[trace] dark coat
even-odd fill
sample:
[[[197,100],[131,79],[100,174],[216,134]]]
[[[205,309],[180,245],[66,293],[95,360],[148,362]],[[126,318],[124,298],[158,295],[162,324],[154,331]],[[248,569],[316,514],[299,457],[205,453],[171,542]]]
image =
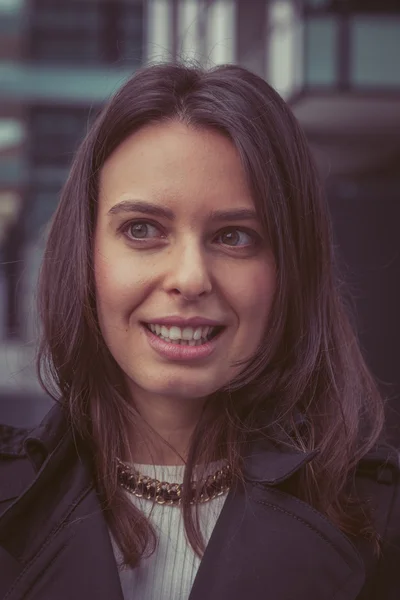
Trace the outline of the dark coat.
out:
[[[361,465],[358,477],[361,489],[377,504],[377,527],[388,534],[379,564],[367,547],[353,543],[319,512],[287,492],[288,483],[314,455],[295,452],[272,445],[254,449],[246,460],[246,487],[230,491],[208,545],[195,580],[190,600],[258,600],[398,600],[400,596],[400,520],[398,489],[399,472],[397,458],[378,454],[370,457]],[[55,407],[40,426],[32,432],[2,426],[0,430],[0,598],[11,600],[122,600],[122,593],[108,530],[93,483],[90,457],[73,438],[60,408]]]

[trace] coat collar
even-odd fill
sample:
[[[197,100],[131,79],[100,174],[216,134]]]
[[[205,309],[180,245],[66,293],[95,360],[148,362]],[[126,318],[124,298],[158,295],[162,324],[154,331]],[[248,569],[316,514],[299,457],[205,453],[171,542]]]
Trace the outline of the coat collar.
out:
[[[313,460],[319,451],[302,452],[294,448],[275,443],[271,440],[263,440],[254,442],[250,444],[244,458],[244,473],[245,479],[251,483],[265,484],[273,486],[278,485],[289,478],[301,469],[304,465]]]
[[[314,458],[315,453],[302,453],[265,439],[250,444],[245,453],[245,481],[230,491],[207,547],[190,596],[190,600],[217,600],[228,597],[232,600],[240,600],[244,597],[263,598],[268,589],[275,600],[285,600],[292,597],[302,600],[310,598],[352,600],[356,597],[364,582],[364,570],[361,558],[347,538],[313,508],[280,489],[279,484],[288,479]],[[37,466],[37,475],[23,493],[0,518],[0,567],[5,566],[4,579],[0,578],[0,596],[11,588],[9,600],[30,599],[28,591],[39,580],[39,596],[44,599],[74,597],[78,600],[88,597],[123,599],[108,531],[91,475],[90,461],[84,453],[78,453],[65,413],[60,406],[55,406],[38,428],[28,433],[23,444],[23,450]],[[82,577],[70,577],[71,572],[82,573]]]
[[[67,420],[61,405],[56,404],[45,417],[40,425],[33,429],[21,428],[4,425],[0,425],[0,459],[5,458],[1,465],[0,503],[16,498],[21,495],[32,482],[46,460],[54,451],[58,443],[64,438],[68,431]],[[6,471],[16,472],[18,476],[7,476]],[[18,464],[16,468],[16,459]]]
[[[43,462],[48,456],[52,454],[62,438],[69,433],[70,429],[68,421],[67,412],[61,402],[57,402],[45,416],[40,424],[28,433],[24,441],[24,450],[29,457],[33,460],[37,460],[37,456],[40,456]]]
[[[33,429],[21,428],[5,425],[0,425],[0,455],[9,458],[31,458],[39,451],[42,457],[42,462],[52,453],[59,442],[69,430],[66,412],[61,403],[56,403],[46,415],[40,424]]]
[[[0,516],[0,597],[7,595],[8,600],[19,600],[39,597],[43,600],[74,598],[78,600],[95,597],[99,600],[122,600],[122,593],[108,529],[94,483],[92,472],[91,458],[84,445],[74,437],[63,410],[60,406],[55,406],[39,426],[27,434],[21,449],[24,460],[15,462],[13,474],[15,479],[19,477],[21,464],[31,460],[35,467],[29,480],[19,495]]]

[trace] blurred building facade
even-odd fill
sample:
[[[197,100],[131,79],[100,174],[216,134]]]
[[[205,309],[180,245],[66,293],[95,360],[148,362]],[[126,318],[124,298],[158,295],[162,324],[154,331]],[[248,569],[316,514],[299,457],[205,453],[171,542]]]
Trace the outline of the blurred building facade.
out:
[[[397,231],[400,220],[400,175],[397,167],[400,156],[400,71],[400,5],[397,0],[7,0],[0,0],[0,349],[0,393],[24,398],[38,392],[32,368],[28,366],[35,344],[34,288],[41,258],[45,226],[54,210],[74,152],[104,100],[137,68],[150,61],[193,58],[207,65],[236,61],[265,77],[288,100],[310,139],[330,200],[338,248],[350,285],[355,292],[360,337],[376,377],[394,385],[389,393],[398,394],[400,357],[397,341],[400,332],[399,307],[400,243]],[[24,408],[26,420],[36,419],[36,414]],[[16,414],[21,412],[17,402]]]

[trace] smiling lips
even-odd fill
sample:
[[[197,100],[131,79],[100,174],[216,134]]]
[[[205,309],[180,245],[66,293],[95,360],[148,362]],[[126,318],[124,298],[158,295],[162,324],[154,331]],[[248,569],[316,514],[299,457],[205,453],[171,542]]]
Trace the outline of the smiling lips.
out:
[[[158,324],[149,324],[148,326],[153,333],[162,339],[171,343],[193,346],[203,344],[214,335],[217,328],[210,326],[200,326],[195,328],[188,326],[183,328],[175,325],[168,327]]]
[[[150,323],[144,323],[150,345],[161,355],[172,360],[187,360],[206,357],[212,353],[215,347],[219,335],[225,328],[219,322],[201,318],[183,319],[171,317],[172,318],[158,319]]]
[[[183,319],[176,317],[167,317],[169,318],[157,319],[151,322],[145,323],[146,328],[150,330],[154,335],[167,342],[179,345],[198,346],[203,344],[210,340],[221,331],[223,327],[220,322],[208,319],[197,317],[189,319]]]

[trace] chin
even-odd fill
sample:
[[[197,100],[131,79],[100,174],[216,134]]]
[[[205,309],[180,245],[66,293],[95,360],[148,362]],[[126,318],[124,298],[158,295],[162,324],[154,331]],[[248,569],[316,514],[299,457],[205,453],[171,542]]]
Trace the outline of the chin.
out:
[[[210,382],[210,378],[190,378],[179,376],[167,375],[158,382],[153,378],[146,381],[142,376],[141,381],[135,380],[134,387],[138,386],[148,394],[151,395],[180,398],[184,400],[203,398],[208,397],[222,387],[224,382]]]

